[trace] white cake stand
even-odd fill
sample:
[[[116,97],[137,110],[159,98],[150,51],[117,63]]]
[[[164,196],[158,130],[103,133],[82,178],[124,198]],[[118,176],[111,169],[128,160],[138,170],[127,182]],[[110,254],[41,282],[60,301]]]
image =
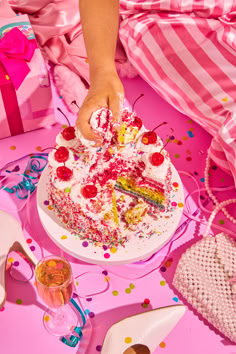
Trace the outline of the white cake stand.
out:
[[[47,166],[41,176],[37,190],[37,203],[39,215],[42,224],[48,235],[57,246],[74,257],[88,263],[106,265],[118,265],[137,262],[145,259],[149,257],[161,248],[168,242],[176,229],[182,215],[184,199],[183,186],[178,173],[172,164],[172,183],[174,187],[171,196],[171,211],[161,213],[161,217],[157,220],[150,220],[156,232],[152,236],[148,235],[143,238],[139,238],[134,235],[129,241],[125,243],[125,247],[120,246],[116,248],[107,249],[102,246],[98,246],[83,240],[69,232],[57,217],[48,203],[47,186],[49,179],[49,170]]]

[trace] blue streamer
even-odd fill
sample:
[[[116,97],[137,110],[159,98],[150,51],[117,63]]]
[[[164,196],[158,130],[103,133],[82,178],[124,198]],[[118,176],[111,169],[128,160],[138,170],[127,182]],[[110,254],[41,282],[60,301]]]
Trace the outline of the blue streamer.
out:
[[[28,196],[28,192],[33,193],[35,189],[38,182],[38,181],[33,182],[38,178],[39,174],[43,171],[47,164],[47,160],[44,156],[48,154],[40,154],[36,155],[32,155],[30,158],[26,168],[23,174],[16,174],[23,177],[22,181],[20,182],[16,185],[11,188],[5,187],[1,188],[10,193],[14,193],[15,192],[17,197],[20,199],[26,199]],[[26,191],[26,194],[22,196],[22,191]],[[12,171],[6,170],[7,173],[11,173],[15,171]]]
[[[78,335],[79,336],[71,335],[69,339],[65,338],[67,337],[62,337],[61,340],[63,343],[71,347],[75,347],[79,342],[81,339],[83,335],[82,330],[84,327],[86,323],[86,319],[84,313],[77,303],[75,301],[72,297],[70,301],[72,303],[74,307],[78,310],[81,316],[83,323],[83,324],[81,327],[77,327],[77,325],[74,329],[74,333],[75,331]]]

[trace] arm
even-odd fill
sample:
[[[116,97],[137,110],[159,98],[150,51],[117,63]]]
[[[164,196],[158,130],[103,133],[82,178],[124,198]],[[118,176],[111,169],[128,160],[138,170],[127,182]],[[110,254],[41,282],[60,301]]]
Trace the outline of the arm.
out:
[[[82,27],[89,65],[90,75],[90,81],[91,85],[87,96],[80,110],[76,125],[87,139],[91,140],[100,141],[99,137],[91,129],[89,122],[92,113],[102,107],[109,107],[112,111],[114,118],[118,120],[124,92],[122,84],[116,71],[115,62],[115,54],[118,31],[119,11],[119,0],[79,0]]]

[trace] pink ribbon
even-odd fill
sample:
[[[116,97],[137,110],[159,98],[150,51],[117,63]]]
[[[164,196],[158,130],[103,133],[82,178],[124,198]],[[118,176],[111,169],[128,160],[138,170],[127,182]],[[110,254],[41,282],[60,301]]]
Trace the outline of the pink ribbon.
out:
[[[31,60],[34,54],[36,47],[35,42],[27,39],[27,37],[16,27],[6,33],[6,34],[0,41],[0,61],[4,67],[8,74],[16,90],[18,89],[30,70],[26,62]]]

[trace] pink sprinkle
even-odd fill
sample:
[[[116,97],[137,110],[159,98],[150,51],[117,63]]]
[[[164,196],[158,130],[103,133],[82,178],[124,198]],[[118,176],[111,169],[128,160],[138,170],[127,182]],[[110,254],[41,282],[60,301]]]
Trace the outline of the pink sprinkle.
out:
[[[110,259],[110,254],[109,253],[105,253],[104,256],[104,258],[108,259],[109,257]]]
[[[62,269],[63,267],[63,263],[59,262],[61,263],[57,263],[56,266],[57,269]]]
[[[172,202],[171,205],[175,207],[176,205],[177,207],[177,203],[176,202]]]

